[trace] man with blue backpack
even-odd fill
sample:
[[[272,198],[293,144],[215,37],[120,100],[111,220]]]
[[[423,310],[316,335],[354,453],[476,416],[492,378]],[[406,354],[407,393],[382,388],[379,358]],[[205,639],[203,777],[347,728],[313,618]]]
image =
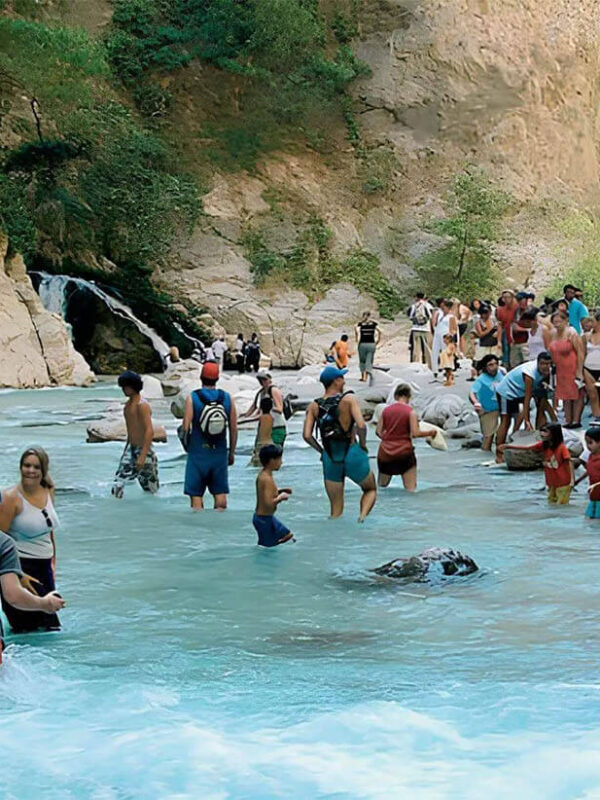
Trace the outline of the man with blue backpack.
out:
[[[370,466],[366,441],[367,427],[358,402],[352,391],[344,391],[346,369],[340,369],[334,366],[327,366],[322,371],[319,378],[325,389],[324,396],[313,401],[307,408],[303,434],[304,440],[321,454],[325,487],[330,502],[332,519],[342,515],[344,508],[344,482],[347,477],[361,487],[362,492],[359,520],[362,523],[376,502],[376,481]],[[321,443],[314,437],[315,427],[319,432]]]
[[[187,446],[187,459],[184,488],[184,493],[190,497],[192,510],[200,510],[204,508],[203,497],[207,488],[214,498],[214,509],[223,510],[227,507],[227,496],[229,492],[228,475],[228,467],[233,465],[235,449],[237,441],[237,418],[235,405],[229,393],[215,387],[219,377],[219,365],[214,362],[206,362],[203,366],[201,374],[202,388],[194,391],[187,397],[183,425],[183,430]]]

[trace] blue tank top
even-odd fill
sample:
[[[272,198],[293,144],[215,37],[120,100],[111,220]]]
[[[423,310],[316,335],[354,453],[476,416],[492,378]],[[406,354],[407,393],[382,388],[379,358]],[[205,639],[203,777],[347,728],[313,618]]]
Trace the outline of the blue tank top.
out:
[[[188,454],[206,450],[208,445],[213,449],[217,449],[222,450],[227,448],[227,430],[220,436],[216,440],[212,439],[209,441],[200,428],[198,423],[205,404],[202,399],[204,397],[207,402],[214,402],[220,399],[229,419],[231,415],[231,397],[229,393],[220,389],[212,388],[201,388],[203,389],[193,391],[191,395],[193,406],[193,418],[190,442]]]

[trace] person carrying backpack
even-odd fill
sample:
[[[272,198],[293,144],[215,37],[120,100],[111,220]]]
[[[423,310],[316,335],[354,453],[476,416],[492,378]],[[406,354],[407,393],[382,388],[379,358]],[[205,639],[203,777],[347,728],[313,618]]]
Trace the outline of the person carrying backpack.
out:
[[[325,487],[330,502],[332,519],[342,515],[344,507],[344,483],[346,476],[362,489],[359,522],[363,522],[376,502],[376,481],[370,466],[366,441],[367,429],[358,401],[351,391],[344,391],[346,370],[327,365],[320,375],[320,380],[325,388],[324,396],[313,401],[307,408],[303,434],[303,439],[321,455]],[[315,428],[318,432],[321,442],[315,438]]]
[[[271,374],[265,370],[260,370],[256,376],[261,388],[256,394],[253,402],[246,412],[240,415],[240,420],[254,420],[259,418],[261,401],[269,397],[272,401],[271,415],[273,419],[272,436],[272,442],[283,448],[285,443],[287,432],[286,420],[290,418],[291,414],[289,399],[284,397],[280,389],[274,385]]]
[[[408,313],[411,323],[410,337],[409,341],[410,357],[411,362],[419,359],[431,369],[431,349],[430,345],[431,331],[431,322],[433,310],[426,298],[423,292],[418,292],[415,296],[415,301],[410,307]],[[418,355],[419,348],[421,353]]]
[[[235,449],[237,441],[237,418],[235,405],[229,393],[215,387],[219,377],[219,365],[214,362],[206,362],[202,369],[201,376],[202,388],[194,391],[187,397],[183,425],[183,431],[188,437],[187,461],[185,474],[184,493],[189,496],[193,510],[200,510],[204,508],[203,497],[207,488],[214,498],[214,508],[223,511],[227,505],[227,496],[229,492],[228,475],[228,467],[233,465]]]

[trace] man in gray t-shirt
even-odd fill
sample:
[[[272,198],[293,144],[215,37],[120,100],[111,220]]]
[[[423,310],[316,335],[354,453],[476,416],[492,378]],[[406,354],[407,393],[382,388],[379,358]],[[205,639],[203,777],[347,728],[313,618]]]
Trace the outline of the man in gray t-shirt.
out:
[[[4,599],[13,606],[23,611],[42,611],[48,613],[55,613],[65,606],[64,600],[54,592],[48,593],[44,597],[40,597],[26,590],[21,584],[20,580],[23,576],[14,540],[0,530],[0,586]],[[0,621],[0,664],[2,660],[3,640],[3,629]]]

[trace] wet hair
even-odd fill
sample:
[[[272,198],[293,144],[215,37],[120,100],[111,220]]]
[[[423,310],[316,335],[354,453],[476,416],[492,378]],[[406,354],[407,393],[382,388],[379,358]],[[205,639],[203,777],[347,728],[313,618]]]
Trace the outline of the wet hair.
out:
[[[346,334],[344,334],[340,337],[342,342],[343,340],[344,342],[348,341],[348,335]]]
[[[38,446],[34,446],[25,450],[20,457],[19,469],[22,470],[23,465],[28,456],[32,455],[36,456],[39,461],[42,475],[41,482],[42,487],[50,489],[54,488],[54,483],[51,478],[49,472],[49,457],[46,451],[42,448]]]
[[[564,443],[563,431],[560,423],[553,422],[543,425],[540,429],[540,431],[544,431],[550,433],[550,438],[547,442],[543,440],[543,445],[544,449],[556,449],[559,445]]]
[[[394,398],[397,399],[400,397],[405,397],[410,398],[412,395],[412,390],[409,384],[405,383],[401,383],[396,386],[394,393]]]
[[[493,361],[499,362],[499,356],[492,354],[486,354],[478,363],[477,368],[480,372],[484,372],[487,370],[487,366]]]
[[[600,442],[600,426],[594,426],[589,428],[585,432],[585,437],[590,439],[595,442]]]
[[[283,449],[278,445],[273,444],[269,444],[262,447],[259,452],[259,459],[263,467],[266,467],[271,460],[277,459],[281,457],[283,453]]]
[[[139,374],[130,370],[126,370],[118,377],[118,386],[122,388],[129,387],[138,393],[142,391],[143,387],[143,380]]]
[[[550,352],[547,351],[543,351],[538,354],[537,360],[538,364],[541,361],[552,361],[552,356]]]
[[[271,397],[263,397],[260,402],[260,408],[261,412],[265,414],[269,414],[273,407],[273,402]]]

